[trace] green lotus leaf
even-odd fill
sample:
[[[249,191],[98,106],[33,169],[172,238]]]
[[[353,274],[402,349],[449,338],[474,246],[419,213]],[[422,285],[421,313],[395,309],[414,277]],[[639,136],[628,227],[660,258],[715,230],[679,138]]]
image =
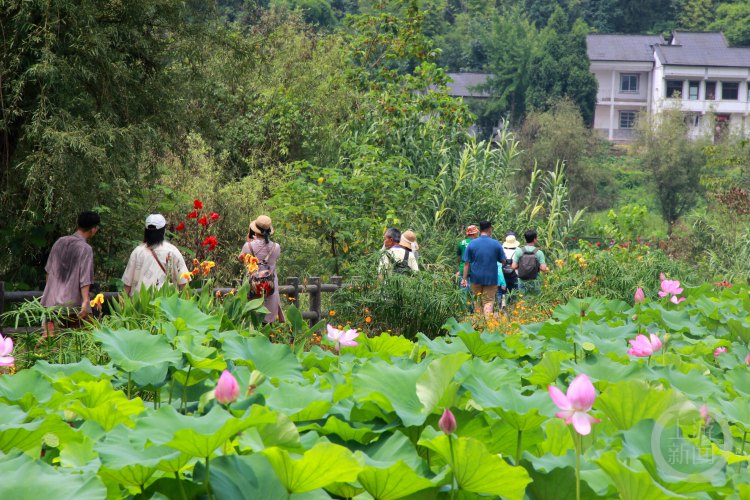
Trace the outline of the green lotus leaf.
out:
[[[99,500],[107,497],[107,490],[99,478],[94,474],[82,474],[60,468],[55,468],[24,455],[9,455],[0,458],[0,475],[3,479],[0,489],[3,498],[17,500],[37,500],[41,498],[67,498],[79,500]]]
[[[545,388],[553,383],[561,373],[561,362],[572,357],[569,353],[558,351],[549,351],[543,354],[542,360],[533,367],[531,376],[528,379],[529,383],[539,386],[541,388]]]
[[[494,390],[488,387],[482,381],[475,380],[464,382],[464,387],[472,393],[472,400],[484,409],[494,409],[503,419],[507,423],[517,430],[524,431],[531,430],[540,426],[549,417],[539,414],[541,410],[545,415],[554,414],[554,405],[546,392],[537,391],[529,396],[523,395],[520,388],[513,388],[507,385],[498,390]]]
[[[488,339],[477,332],[468,333],[462,332],[457,335],[464,344],[472,355],[483,359],[488,360],[498,356],[505,357],[509,357],[513,356],[506,349],[501,340],[497,335],[493,335],[493,341]]]
[[[454,464],[453,470],[459,489],[468,492],[491,495],[497,495],[509,499],[523,499],[526,486],[532,481],[524,467],[508,465],[500,456],[489,453],[483,443],[473,438],[463,437],[453,438],[453,461],[451,457],[451,450],[448,436],[438,435],[430,439],[420,439],[419,445],[424,446],[437,453],[445,462]]]
[[[319,433],[323,435],[333,435],[337,436],[344,441],[352,441],[364,444],[370,443],[378,437],[378,434],[374,432],[367,426],[356,427],[351,425],[347,422],[341,420],[335,416],[330,416],[326,421],[325,425],[321,426],[317,424],[300,428],[301,432],[313,428]]]
[[[410,468],[417,470],[423,466],[423,459],[418,455],[414,443],[400,431],[397,431],[386,438],[382,438],[375,442],[363,448],[365,464],[378,468],[385,468],[396,463],[398,461],[402,461],[407,464]]]
[[[184,333],[175,337],[174,341],[176,349],[185,355],[190,365],[194,368],[206,370],[214,370],[221,371],[226,368],[226,362],[221,358],[217,356],[217,349],[207,346],[201,344],[203,338],[197,338],[193,335],[188,333]]]
[[[692,399],[705,400],[711,396],[720,392],[720,387],[716,385],[710,377],[702,373],[702,370],[692,370],[687,373],[683,373],[676,369],[670,368],[655,367],[653,371],[656,376],[665,380],[674,388],[682,392]]]
[[[74,430],[56,414],[50,414],[28,422],[28,414],[18,407],[0,404],[0,451],[7,453],[16,450],[27,452],[31,455],[38,454],[41,448],[44,436],[48,434],[66,438],[73,434]]]
[[[422,412],[428,414],[435,410],[439,405],[446,406],[452,406],[450,403],[458,388],[458,384],[453,383],[453,379],[463,363],[470,359],[469,355],[461,353],[457,353],[442,357],[430,362],[426,371],[419,376],[416,383],[416,394],[423,407]]]
[[[205,333],[210,330],[218,330],[220,323],[219,317],[207,315],[200,310],[197,304],[190,300],[181,299],[177,294],[160,300],[159,306],[167,318],[174,323],[180,331],[189,330],[193,330],[201,333]]]
[[[404,361],[396,366],[379,359],[373,359],[353,370],[353,378],[354,396],[360,402],[372,401],[386,412],[395,411],[405,425],[422,425],[427,415],[422,413],[422,404],[416,394],[416,385],[420,375],[427,369],[427,364],[414,364]]]
[[[614,361],[606,356],[600,355],[588,356],[584,361],[577,364],[565,363],[565,367],[575,368],[576,373],[585,373],[593,382],[600,381],[606,381],[612,383],[627,380],[639,380],[644,378],[643,368],[637,363],[630,359],[625,364]],[[627,351],[623,346],[623,353]]]
[[[219,447],[238,433],[251,426],[275,422],[276,418],[272,412],[265,408],[254,406],[244,416],[237,418],[217,405],[212,408],[205,416],[187,416],[180,414],[170,406],[166,406],[138,420],[134,432],[138,432],[138,439],[147,439],[154,444],[167,446],[196,457],[208,457]]]
[[[558,339],[563,340],[567,339],[567,335],[569,324],[567,323],[558,323],[551,320],[540,324],[540,327],[535,331],[533,331],[533,325],[523,325],[523,330],[546,339]]]
[[[144,447],[143,443],[132,440],[130,430],[123,426],[118,426],[108,433],[104,441],[97,446],[97,451],[101,460],[102,467],[99,473],[104,478],[108,478],[126,486],[137,486],[142,488],[163,463],[179,459],[181,453],[171,448],[159,446]]]
[[[262,424],[246,429],[240,437],[240,445],[241,449],[250,449],[254,451],[259,451],[274,446],[286,449],[292,451],[301,449],[300,435],[298,429],[292,421],[285,414],[277,413],[275,422]]]
[[[468,353],[469,351],[465,344],[463,342],[453,338],[445,337],[439,337],[433,340],[421,333],[417,335],[419,345],[424,347],[431,353],[437,355],[449,355],[455,353]]]
[[[672,390],[653,387],[642,381],[629,380],[612,384],[599,396],[594,404],[594,408],[603,411],[611,422],[620,430],[627,430],[642,420],[647,419],[657,420],[667,409],[685,399]]]
[[[164,363],[169,364],[176,364],[180,359],[180,354],[172,349],[165,337],[158,335],[153,335],[143,330],[129,330],[121,329],[115,330],[103,329],[95,331],[94,335],[95,339],[101,342],[103,348],[108,354],[114,363],[126,372],[133,372],[142,368]]]
[[[323,391],[312,385],[303,386],[292,382],[280,382],[277,388],[269,384],[264,384],[258,388],[258,394],[266,396],[266,404],[270,409],[282,412],[295,421],[317,420],[325,415],[332,405],[332,391]]]
[[[235,455],[223,456],[212,459],[210,463],[210,482],[215,498],[226,499],[245,499],[249,500],[287,498],[287,492],[275,474],[273,469],[265,456],[261,454],[254,454],[249,456],[239,456]],[[198,480],[202,482],[205,475],[205,466],[200,462],[196,467],[195,475]]]
[[[728,332],[733,340],[740,339],[746,344],[750,343],[750,324],[746,323],[744,318],[742,319],[729,319],[726,324],[726,328]]]
[[[169,370],[170,363],[158,363],[151,366],[146,366],[135,371],[130,374],[132,383],[141,388],[149,387],[153,388],[163,386],[167,381],[167,374]]]
[[[615,451],[608,451],[600,456],[595,462],[606,472],[613,482],[621,499],[626,500],[661,500],[673,498],[691,498],[685,496],[670,492],[655,481],[646,470],[637,470],[617,459]]]
[[[373,337],[365,337],[361,336],[356,340],[360,341],[360,346],[364,347],[367,352],[374,353],[387,359],[391,357],[408,356],[414,347],[414,343],[402,336],[392,336],[387,333],[382,333]],[[353,351],[359,353],[360,349]]]
[[[15,403],[28,412],[39,404],[48,403],[55,392],[50,381],[39,372],[30,370],[23,370],[12,376],[0,376],[0,402]]]
[[[457,379],[461,381],[462,385],[477,380],[494,390],[496,390],[506,385],[517,386],[521,385],[521,375],[519,372],[518,367],[506,360],[498,358],[489,362],[486,362],[478,358],[473,358],[463,364],[458,374]]]
[[[750,376],[748,376],[748,367],[738,367],[725,373],[724,376],[728,387],[734,391],[745,397],[750,397]]]
[[[110,382],[105,380],[79,382],[78,386],[83,390],[79,398],[71,402],[68,409],[83,418],[97,423],[107,432],[120,423],[132,427],[134,423],[131,417],[142,413],[145,409],[142,400],[138,398],[130,400],[120,391],[113,390]]]
[[[61,364],[51,364],[44,360],[37,361],[31,370],[39,372],[51,381],[56,381],[63,377],[69,377],[73,382],[94,379],[113,378],[117,372],[111,365],[93,365],[88,358],[84,358],[77,363]]]
[[[358,475],[358,480],[365,490],[378,500],[393,500],[405,497],[419,491],[434,486],[432,481],[419,475],[403,461],[398,461],[389,467],[381,469],[370,466],[366,466]]]
[[[287,345],[273,344],[264,336],[245,337],[237,334],[225,336],[222,348],[225,358],[233,360],[251,361],[256,369],[270,378],[284,380],[302,380],[302,366]]]
[[[548,453],[557,456],[564,456],[571,450],[575,450],[575,444],[571,435],[568,424],[565,424],[564,420],[559,418],[554,418],[547,421],[543,427],[546,439],[539,446],[540,454]]]
[[[529,486],[527,491],[537,500],[572,500],[576,498],[575,471],[575,456],[572,449],[564,457],[549,455],[535,457],[526,463],[526,467],[533,481]],[[583,470],[581,476],[581,498],[597,498],[598,496],[583,476],[591,470]],[[586,460],[582,459],[582,466],[586,465]]]
[[[746,398],[738,398],[730,401],[721,401],[718,406],[719,406],[721,414],[731,422],[738,424],[746,431],[750,431],[750,399]]]
[[[337,482],[351,482],[356,480],[359,473],[363,467],[351,452],[347,448],[334,444],[320,441],[300,458],[294,458],[285,450],[278,448],[268,448],[262,452],[267,458],[284,487],[289,493],[302,493],[322,488]]]

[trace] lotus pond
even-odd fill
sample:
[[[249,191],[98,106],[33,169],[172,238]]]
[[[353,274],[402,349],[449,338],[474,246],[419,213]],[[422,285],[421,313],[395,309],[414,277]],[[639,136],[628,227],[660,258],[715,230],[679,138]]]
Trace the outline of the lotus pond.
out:
[[[556,308],[549,321],[523,326],[518,334],[477,330],[452,320],[440,338],[359,335],[356,346],[294,346],[275,342],[252,328],[238,328],[221,313],[207,313],[194,298],[156,297],[150,305],[156,311],[148,329],[103,326],[92,333],[109,359],[107,365],[84,360],[60,365],[41,361],[12,375],[0,375],[0,498],[203,498],[294,499],[335,498],[415,499],[500,497],[510,499],[615,498],[634,499],[689,498],[750,498],[747,432],[750,427],[750,288],[705,286],[685,290],[685,301],[653,297],[633,306],[621,301],[575,300]],[[216,383],[226,370],[238,384],[228,401]],[[571,382],[590,381],[583,393]],[[446,427],[446,408],[456,423]]]

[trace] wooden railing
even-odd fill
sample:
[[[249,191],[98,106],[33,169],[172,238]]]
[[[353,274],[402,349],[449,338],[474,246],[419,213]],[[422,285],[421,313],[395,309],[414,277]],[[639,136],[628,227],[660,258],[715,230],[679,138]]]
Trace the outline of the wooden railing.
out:
[[[309,294],[309,309],[302,312],[302,316],[312,324],[316,323],[324,316],[321,309],[323,293],[332,293],[346,285],[342,284],[342,277],[333,276],[328,283],[323,283],[321,278],[317,277],[308,278],[304,283],[297,277],[287,278],[285,284],[278,287],[279,293],[292,300],[295,305],[299,303],[299,295],[304,294]],[[6,291],[4,282],[0,281],[0,316],[5,312],[6,304],[21,302],[34,299],[42,296],[43,291]],[[41,325],[19,328],[4,328],[0,322],[0,332],[4,335],[33,331],[41,331]],[[122,295],[122,292],[102,292],[106,301],[111,301]],[[213,291],[219,291],[223,294],[230,292],[233,288],[225,287],[216,287]],[[196,293],[200,293],[201,289],[196,289]]]

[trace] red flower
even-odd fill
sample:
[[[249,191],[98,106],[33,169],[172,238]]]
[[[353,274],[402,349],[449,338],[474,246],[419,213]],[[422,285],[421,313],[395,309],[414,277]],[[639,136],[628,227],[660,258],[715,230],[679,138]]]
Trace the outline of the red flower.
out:
[[[198,216],[198,212],[199,211],[195,210],[191,212],[187,215],[187,218],[192,219],[197,218]]]
[[[199,224],[203,226],[207,226],[208,222],[208,220],[206,216],[202,216],[198,221]]]
[[[220,217],[220,215],[218,213],[214,212],[212,212],[209,217],[210,217],[210,220],[214,221],[219,219]]]
[[[182,220],[176,227],[175,230],[177,231],[181,231],[185,230],[185,224]]]
[[[216,236],[209,236],[205,238],[206,239],[202,242],[202,246],[208,246],[211,251],[215,249],[218,244],[218,242]]]
[[[194,199],[194,208],[197,210],[199,210],[203,208],[203,205],[201,201],[196,199],[195,201]]]

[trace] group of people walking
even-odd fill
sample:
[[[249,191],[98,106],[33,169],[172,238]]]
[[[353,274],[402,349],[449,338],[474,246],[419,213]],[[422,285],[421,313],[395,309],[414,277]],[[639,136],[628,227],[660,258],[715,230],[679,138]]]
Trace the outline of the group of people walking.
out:
[[[506,296],[512,301],[514,291],[533,293],[539,289],[539,274],[548,270],[543,252],[537,248],[537,233],[531,229],[524,234],[526,245],[520,247],[514,233],[507,233],[503,245],[492,236],[492,224],[485,220],[477,226],[471,225],[466,228],[466,238],[458,244],[460,286],[480,299],[484,315],[492,315],[495,303],[502,307]],[[78,217],[76,230],[73,234],[59,238],[52,247],[45,268],[47,279],[41,302],[44,307],[62,306],[80,309],[76,317],[71,318],[65,326],[73,326],[92,312],[88,294],[94,281],[93,249],[88,242],[98,231],[101,217],[95,212],[83,212]],[[150,214],[145,221],[143,242],[132,251],[122,278],[125,295],[133,295],[143,287],[161,288],[167,281],[181,289],[189,282],[190,276],[183,256],[178,248],[165,239],[167,220],[160,214]],[[271,218],[263,214],[250,223],[247,239],[238,257],[244,263],[249,255],[259,261],[269,276],[269,293],[264,294],[264,306],[269,311],[264,322],[284,321],[280,300],[276,264],[281,253],[281,246],[270,238],[274,231]],[[419,272],[419,248],[414,231],[402,232],[395,228],[385,230],[378,272],[381,276],[388,272]],[[56,325],[51,321],[45,321],[45,335],[52,335]]]
[[[45,267],[46,283],[40,303],[46,307],[61,307],[80,308],[76,317],[67,319],[64,326],[75,327],[92,312],[89,300],[90,287],[94,282],[93,248],[87,243],[98,231],[101,220],[96,212],[83,212],[78,217],[76,230],[73,234],[59,238],[52,247]],[[162,214],[150,214],[145,221],[143,241],[131,253],[122,278],[124,292],[131,296],[144,287],[160,288],[167,282],[173,283],[180,289],[184,288],[191,278],[183,256],[178,248],[165,239],[167,221]],[[247,254],[257,258],[273,275],[272,292],[264,296],[264,306],[270,312],[264,317],[264,322],[283,321],[276,271],[276,263],[281,252],[280,245],[269,238],[274,232],[271,217],[262,215],[250,223],[247,239],[238,257],[242,262]],[[45,336],[53,336],[56,324],[50,320],[44,320]]]
[[[466,228],[466,238],[459,243],[457,250],[459,265],[460,286],[469,294],[478,298],[481,303],[483,313],[487,316],[492,315],[496,303],[501,309],[505,303],[512,301],[515,292],[524,293],[535,293],[539,291],[540,273],[546,273],[548,269],[544,253],[537,247],[538,239],[536,231],[530,230],[524,234],[526,245],[520,246],[514,232],[507,233],[503,244],[492,237],[493,228],[489,221],[481,221],[479,226],[471,225]],[[467,300],[469,306],[473,311],[473,300]]]

